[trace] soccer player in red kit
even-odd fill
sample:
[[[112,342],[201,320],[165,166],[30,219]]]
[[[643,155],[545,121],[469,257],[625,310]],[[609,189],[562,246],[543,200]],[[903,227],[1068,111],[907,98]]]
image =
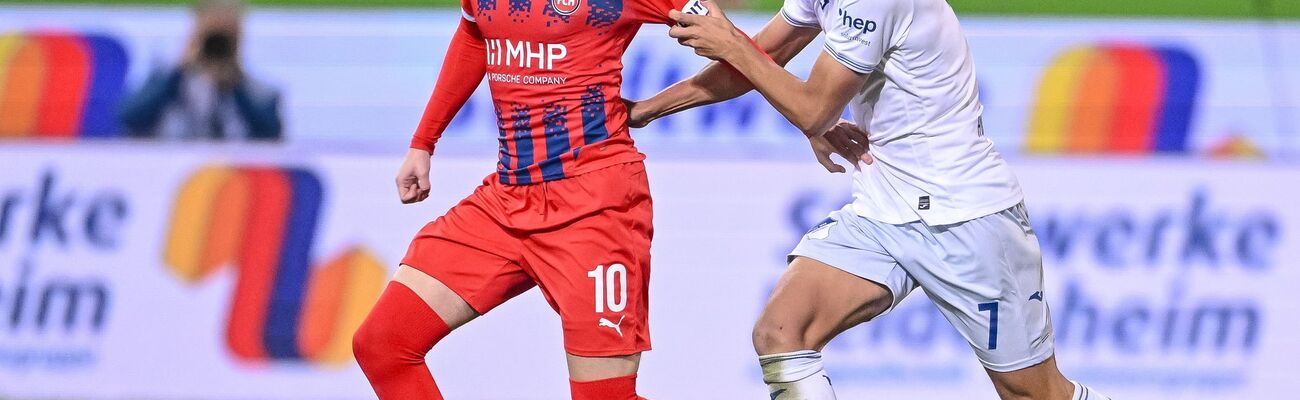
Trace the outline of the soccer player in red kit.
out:
[[[620,98],[622,56],[642,23],[672,23],[667,14],[673,9],[702,10],[696,1],[678,0],[462,0],[463,17],[449,47],[439,79],[396,181],[403,203],[419,202],[428,196],[430,159],[437,139],[484,77],[488,78],[498,121],[500,147],[498,168],[472,194],[416,234],[396,274],[356,334],[352,345],[358,362],[380,399],[442,399],[424,359],[426,352],[451,331],[536,285],[561,318],[573,399],[637,399],[635,383],[641,352],[650,349],[647,308],[652,206],[642,155],[628,134],[627,111]]]

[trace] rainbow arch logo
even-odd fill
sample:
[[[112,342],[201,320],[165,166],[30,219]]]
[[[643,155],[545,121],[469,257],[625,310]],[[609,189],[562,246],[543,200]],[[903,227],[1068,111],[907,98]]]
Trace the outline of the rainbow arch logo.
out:
[[[0,138],[31,137],[65,138],[84,137],[114,137],[121,133],[116,114],[117,106],[122,97],[128,62],[127,52],[117,40],[106,36],[50,32],[36,33],[15,33],[0,35]]]
[[[338,365],[351,359],[351,337],[378,297],[388,271],[378,259],[361,247],[350,248],[316,266],[309,262],[324,194],[320,180],[308,170],[292,168],[239,168],[212,166],[200,169],[185,182],[177,195],[164,255],[165,264],[176,279],[195,285],[224,267],[232,267],[237,278],[227,318],[226,344],[236,358],[247,361],[288,360]]]
[[[1028,153],[1119,154],[1183,153],[1188,152],[1188,138],[1201,78],[1201,70],[1196,59],[1185,50],[1172,47],[1151,47],[1136,45],[1114,44],[1071,48],[1058,55],[1042,76],[1026,134],[1025,149]]]

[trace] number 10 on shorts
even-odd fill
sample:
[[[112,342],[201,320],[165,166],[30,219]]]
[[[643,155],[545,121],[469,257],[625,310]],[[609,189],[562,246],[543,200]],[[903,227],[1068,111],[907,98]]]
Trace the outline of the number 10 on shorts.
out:
[[[607,309],[611,312],[621,312],[625,309],[627,298],[627,270],[623,264],[615,263],[606,268],[603,264],[588,272],[587,276],[595,280],[595,312],[602,313]],[[614,290],[617,286],[617,297]]]

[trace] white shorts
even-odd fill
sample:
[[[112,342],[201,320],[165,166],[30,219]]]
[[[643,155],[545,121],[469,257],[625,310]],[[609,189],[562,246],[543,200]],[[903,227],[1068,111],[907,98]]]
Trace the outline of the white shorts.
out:
[[[1048,308],[1043,299],[1043,270],[1038,240],[1029,223],[1024,205],[1020,204],[1001,212],[953,225],[929,226],[921,222],[892,225],[857,216],[849,206],[831,213],[829,218],[809,231],[789,256],[813,259],[885,286],[893,296],[894,306],[918,286],[923,288],[931,300],[970,344],[985,367],[996,372],[1016,371],[1041,363],[1054,354],[1054,338]]]

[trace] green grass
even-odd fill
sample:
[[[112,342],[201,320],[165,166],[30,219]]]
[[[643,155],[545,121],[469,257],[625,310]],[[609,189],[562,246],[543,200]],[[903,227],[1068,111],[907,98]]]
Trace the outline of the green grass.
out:
[[[958,13],[1021,15],[1055,15],[1201,17],[1245,18],[1270,16],[1277,17],[1300,18],[1300,1],[1293,0],[1075,0],[949,0]]]
[[[1108,17],[1184,17],[1207,18],[1251,18],[1274,17],[1293,19],[1300,19],[1300,0],[948,0],[960,14],[1101,16]],[[289,6],[399,7],[454,7],[459,0],[250,0],[253,5]],[[63,3],[112,5],[117,4],[157,4],[168,5],[187,4],[188,0],[125,0],[103,1],[77,0],[0,0],[0,3],[44,4]],[[753,9],[764,10],[776,10],[783,0],[749,0]]]

